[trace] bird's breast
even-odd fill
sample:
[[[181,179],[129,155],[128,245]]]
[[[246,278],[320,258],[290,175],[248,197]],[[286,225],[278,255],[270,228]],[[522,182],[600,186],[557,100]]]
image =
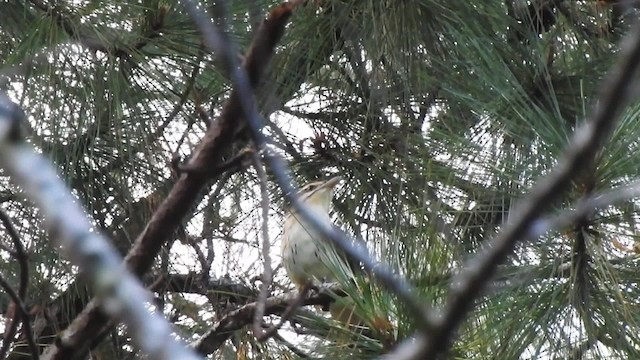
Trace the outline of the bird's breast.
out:
[[[283,263],[289,277],[300,286],[309,282],[322,282],[332,278],[331,272],[321,259],[321,255],[319,246],[320,242],[325,241],[320,237],[318,232],[311,228],[309,224],[296,218],[294,214],[286,218],[285,227],[285,232],[281,248],[281,252]],[[327,214],[322,220],[330,224],[331,221]]]

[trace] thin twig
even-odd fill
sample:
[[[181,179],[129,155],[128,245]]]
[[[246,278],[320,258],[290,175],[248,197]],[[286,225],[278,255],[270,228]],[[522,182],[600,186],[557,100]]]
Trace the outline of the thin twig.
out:
[[[305,359],[310,357],[307,354],[285,339],[280,335],[276,333],[273,337],[276,341],[282,344],[286,347],[299,358]]]
[[[11,257],[16,257],[17,255],[17,254],[14,250],[2,243],[0,243],[0,250],[7,252]]]
[[[195,109],[196,113],[205,124],[206,128],[208,128],[212,125],[213,121],[212,117],[210,115],[202,106],[199,102],[195,102]]]
[[[194,63],[194,66],[189,77],[186,82],[185,87],[180,96],[177,104],[175,104],[172,110],[166,118],[153,133],[152,138],[145,140],[150,143],[155,141],[165,130],[173,120],[181,111],[188,100],[195,87],[196,81],[200,71],[200,63],[204,57],[204,52],[201,48]]]
[[[302,306],[304,301],[307,297],[312,287],[309,283],[298,291],[298,296],[291,302],[285,310],[280,316],[280,320],[277,324],[272,326],[266,330],[257,337],[258,341],[264,341],[276,334],[279,329],[288,321],[298,308]],[[260,305],[264,310],[266,299],[262,303],[264,305]]]
[[[297,187],[291,186],[294,182],[283,159],[275,153],[267,151],[266,146],[267,142],[262,130],[264,122],[257,111],[249,78],[245,69],[237,64],[237,59],[233,44],[228,38],[225,33],[214,25],[201,7],[197,7],[193,1],[183,0],[185,8],[202,33],[205,45],[212,50],[217,52],[228,69],[236,91],[241,95],[239,99],[240,109],[249,127],[252,138],[258,149],[263,151],[263,155],[284,195],[290,201],[294,208],[309,225],[320,233],[322,237],[328,239],[350,256],[360,261],[366,269],[372,272],[382,285],[397,295],[408,307],[410,312],[415,314],[414,320],[419,328],[426,331],[432,327],[431,323],[428,319],[426,306],[406,280],[395,274],[386,266],[372,258],[363,244],[352,242],[343,231],[321,221],[308,209],[300,201]],[[292,1],[281,5],[290,10],[305,1]]]
[[[201,265],[200,265],[203,270],[208,268],[208,261],[199,245],[201,241],[197,241],[193,238],[185,234],[185,243],[191,246],[196,254],[196,256]],[[209,272],[202,271],[201,276],[202,279],[207,279],[209,276]]]
[[[254,319],[253,328],[254,335],[259,341],[263,341],[267,339],[269,334],[271,335],[276,332],[270,329],[265,332],[262,328],[262,320],[264,313],[266,299],[272,283],[273,273],[270,254],[270,241],[268,228],[269,210],[269,197],[267,185],[267,178],[260,156],[254,152],[253,157],[254,167],[257,174],[260,187],[261,195],[262,223],[262,253],[264,265],[264,270],[261,279],[262,282]]]
[[[184,173],[203,176],[206,177],[213,177],[230,170],[231,169],[247,167],[249,156],[253,154],[254,150],[248,147],[241,150],[240,152],[230,159],[219,165],[203,169],[201,167],[192,165],[188,163],[186,164],[177,164],[174,169],[179,173]]]
[[[2,275],[0,275],[0,286],[10,297],[17,308],[18,312],[14,317],[12,321],[11,327],[17,326],[21,319],[28,319],[22,322],[27,324],[29,316],[28,312],[23,302],[15,291]],[[15,335],[15,328],[14,328],[12,333],[6,333],[3,342],[3,348],[0,354],[0,359],[4,359],[6,356],[6,352]],[[32,345],[36,348],[34,353],[34,348],[31,348],[33,359],[38,359],[38,353],[37,348],[34,341],[29,342],[30,348]],[[5,349],[5,342],[7,346]],[[31,334],[32,338],[34,336]]]
[[[13,243],[15,248],[16,260],[18,261],[20,269],[20,276],[19,289],[18,293],[21,299],[24,300],[26,296],[27,286],[28,286],[29,272],[27,256],[25,249],[16,229],[15,228],[9,217],[4,211],[0,210],[0,220],[5,228]]]
[[[618,187],[602,193],[592,195],[582,199],[575,205],[574,209],[566,210],[559,213],[536,220],[531,224],[527,238],[534,239],[539,237],[552,230],[558,230],[566,227],[572,225],[575,221],[588,215],[595,210],[613,205],[618,202],[628,200],[640,196],[640,179]]]
[[[216,351],[234,332],[252,323],[254,318],[257,302],[253,302],[244,305],[226,314],[219,320],[200,338],[190,345],[198,352],[203,355],[207,355]],[[267,298],[265,302],[265,315],[280,315],[282,318],[292,307],[294,312],[299,306],[306,305],[315,305],[326,306],[335,300],[335,294],[344,293],[338,284],[327,284],[320,287],[317,292],[308,292],[303,296],[298,292],[290,292],[282,295],[274,296]]]
[[[22,242],[10,218],[4,211],[0,210],[0,220],[3,224],[13,243],[15,248],[15,254],[14,258],[18,261],[20,269],[20,274],[18,292],[18,301],[16,305],[20,311],[12,320],[11,325],[3,341],[2,349],[0,349],[0,359],[4,359],[10,343],[14,336],[19,322],[22,321],[23,326],[23,330],[32,354],[32,358],[37,360],[39,357],[39,351],[34,338],[29,315],[26,309],[25,302],[28,284],[29,272],[27,255]]]

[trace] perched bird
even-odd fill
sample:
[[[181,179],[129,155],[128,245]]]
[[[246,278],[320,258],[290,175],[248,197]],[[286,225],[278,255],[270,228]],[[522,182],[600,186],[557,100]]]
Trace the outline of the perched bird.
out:
[[[332,243],[325,239],[297,214],[292,208],[286,216],[281,247],[281,254],[284,267],[290,280],[300,289],[310,285],[317,285],[326,282],[336,282],[335,272],[338,271],[353,279],[353,266],[343,253],[335,248]],[[341,177],[334,177],[326,181],[319,181],[308,184],[301,189],[300,194],[301,202],[321,221],[333,226],[329,213],[334,188],[341,181]],[[330,305],[329,311],[335,319],[346,324],[359,325],[363,322],[356,315],[352,301],[348,299],[339,299]]]

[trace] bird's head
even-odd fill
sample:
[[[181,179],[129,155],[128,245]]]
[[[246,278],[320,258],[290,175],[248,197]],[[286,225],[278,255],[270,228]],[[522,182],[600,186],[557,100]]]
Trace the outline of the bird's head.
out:
[[[342,179],[339,175],[326,181],[319,181],[310,183],[301,188],[299,193],[301,201],[307,206],[316,207],[320,207],[328,212],[330,205],[334,188]]]

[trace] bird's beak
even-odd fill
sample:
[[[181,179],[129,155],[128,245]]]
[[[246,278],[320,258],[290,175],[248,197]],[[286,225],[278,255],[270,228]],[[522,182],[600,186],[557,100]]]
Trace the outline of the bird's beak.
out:
[[[333,189],[341,180],[342,182],[342,178],[341,176],[338,176],[334,177],[325,182],[322,186],[324,188]]]

